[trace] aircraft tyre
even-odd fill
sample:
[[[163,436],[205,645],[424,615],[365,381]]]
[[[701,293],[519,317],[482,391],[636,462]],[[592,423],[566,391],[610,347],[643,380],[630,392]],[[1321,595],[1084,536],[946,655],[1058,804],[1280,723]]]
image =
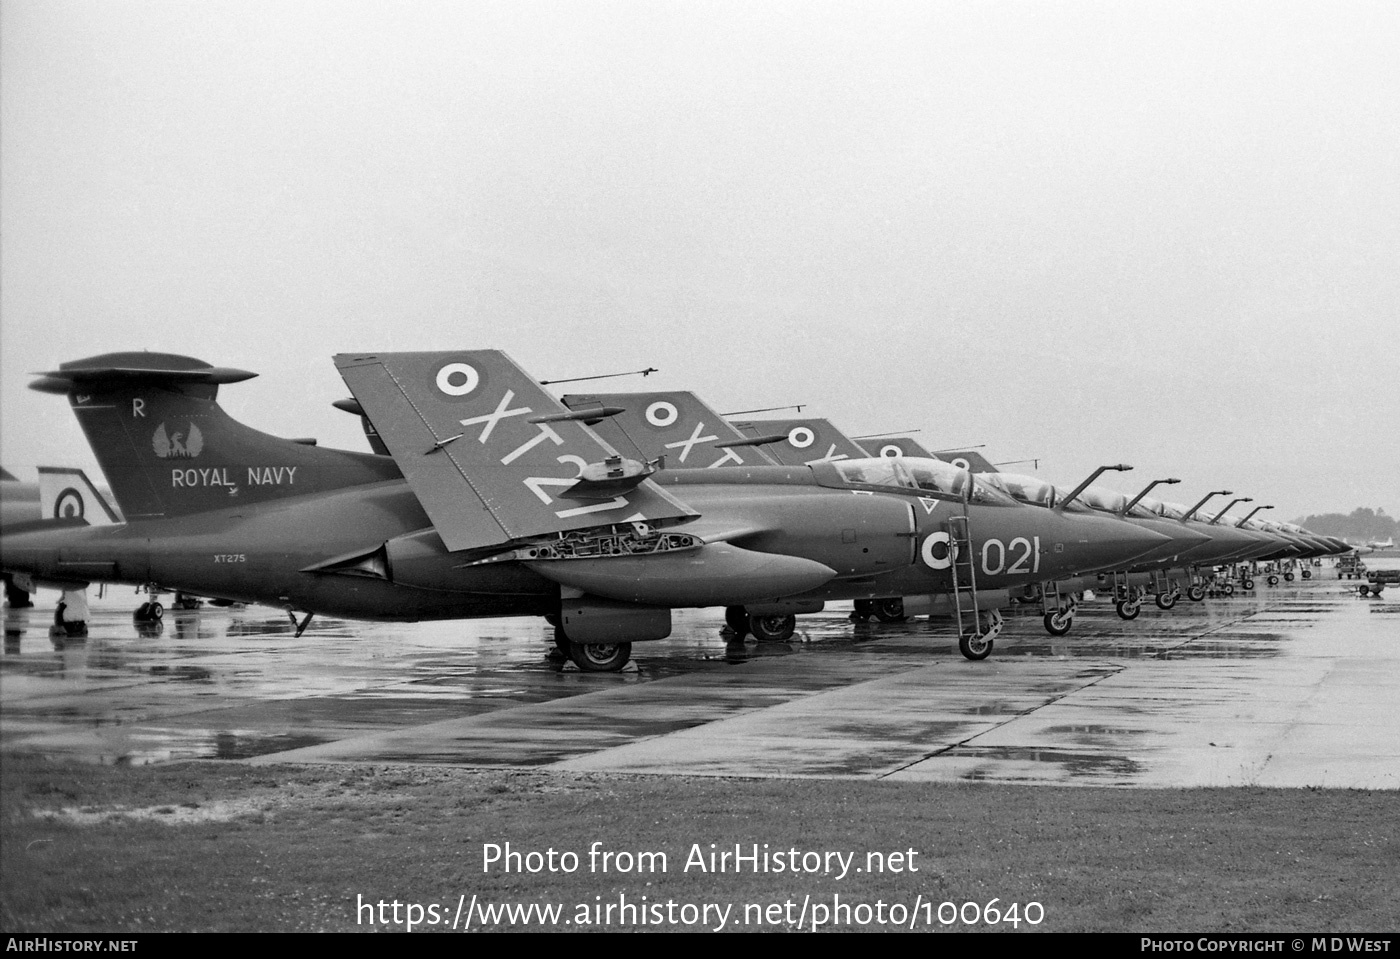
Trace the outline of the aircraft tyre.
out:
[[[1292,572],[1284,572],[1283,577],[1284,581],[1289,582],[1294,581],[1295,577]]]
[[[1266,580],[1267,584],[1272,587],[1278,585],[1279,579],[1277,575],[1270,574]]]
[[[1234,591],[1234,585],[1231,583],[1225,583],[1222,588],[1223,595],[1229,596],[1233,595]]]
[[[1194,602],[1200,602],[1205,598],[1206,592],[1205,587],[1198,585],[1192,585],[1186,590],[1186,594],[1189,599]]]
[[[895,597],[877,600],[873,601],[873,612],[876,619],[883,623],[894,623],[903,622],[907,619],[902,598]]]
[[[873,614],[874,608],[874,601],[866,599],[858,599],[853,601],[853,610],[849,617],[851,623],[867,623]]]
[[[1369,587],[1365,584],[1358,586],[1358,595],[1362,597],[1366,597]]]
[[[1312,574],[1310,570],[1303,570],[1301,574],[1302,579],[1306,580],[1311,578]]]
[[[1043,624],[1046,631],[1053,636],[1065,636],[1073,626],[1073,610],[1070,611],[1058,611],[1046,613],[1043,618]]]
[[[601,644],[592,644],[570,643],[570,657],[582,672],[617,672],[630,661],[631,643]]]
[[[749,616],[749,630],[759,642],[783,642],[789,640],[795,633],[796,616],[792,614],[769,616]]]
[[[1159,609],[1166,610],[1170,610],[1175,606],[1179,598],[1180,594],[1176,592],[1157,593],[1155,601]]]
[[[1140,604],[1132,602],[1120,601],[1115,604],[1115,608],[1118,616],[1125,620],[1133,620],[1137,618],[1140,612]]]
[[[750,631],[750,618],[744,606],[730,606],[725,608],[725,624],[735,633],[735,639],[741,641]]]
[[[981,635],[965,635],[959,638],[959,650],[964,657],[972,661],[980,661],[985,659],[992,653],[994,641]]]
[[[133,621],[140,623],[153,623],[162,621],[165,611],[163,606],[158,600],[142,603],[133,613]]]
[[[1002,630],[1004,623],[1000,610],[992,610],[984,617],[978,616],[978,632],[971,634],[965,634],[959,637],[959,649],[963,656],[972,661],[980,661],[986,659],[992,652],[995,638]]]
[[[1242,589],[1249,591],[1255,589],[1255,582],[1251,579],[1244,579],[1241,584]]]

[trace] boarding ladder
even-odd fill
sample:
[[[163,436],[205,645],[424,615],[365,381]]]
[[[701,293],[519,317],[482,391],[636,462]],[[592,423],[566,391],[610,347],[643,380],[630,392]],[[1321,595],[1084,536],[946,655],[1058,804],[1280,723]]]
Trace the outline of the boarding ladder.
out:
[[[952,574],[953,600],[959,636],[967,635],[966,621],[970,618],[972,634],[979,632],[975,553],[970,536],[969,518],[966,514],[951,516],[948,521],[949,543],[952,561],[950,569]]]
[[[1134,597],[1131,589],[1127,570],[1114,570],[1110,572],[1112,593],[1115,601],[1120,602],[1130,602]]]

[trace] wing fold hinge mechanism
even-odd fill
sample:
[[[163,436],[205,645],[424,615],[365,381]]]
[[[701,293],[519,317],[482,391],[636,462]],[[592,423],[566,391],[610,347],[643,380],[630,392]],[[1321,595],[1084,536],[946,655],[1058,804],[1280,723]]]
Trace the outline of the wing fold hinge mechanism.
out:
[[[463,566],[509,561],[565,560],[646,555],[698,548],[704,544],[704,540],[691,534],[661,530],[643,522],[630,522],[582,530],[564,532],[532,540],[511,551],[495,555]]]

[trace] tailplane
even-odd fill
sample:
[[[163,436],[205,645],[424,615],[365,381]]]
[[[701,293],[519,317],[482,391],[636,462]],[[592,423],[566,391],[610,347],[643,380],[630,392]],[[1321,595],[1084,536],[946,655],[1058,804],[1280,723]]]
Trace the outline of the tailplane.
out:
[[[67,396],[126,521],[180,516],[398,478],[393,461],[365,454],[321,448],[264,434],[230,418],[216,402],[219,386],[252,378],[256,373],[210,365],[189,357],[161,353],[133,352],[108,354],[63,364],[31,384],[33,389]]]

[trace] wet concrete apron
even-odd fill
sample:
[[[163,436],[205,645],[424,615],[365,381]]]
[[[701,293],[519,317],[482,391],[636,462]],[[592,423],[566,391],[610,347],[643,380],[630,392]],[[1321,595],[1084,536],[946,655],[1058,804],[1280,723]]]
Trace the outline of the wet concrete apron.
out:
[[[959,656],[945,624],[850,625],[841,611],[801,618],[800,642],[724,646],[717,611],[680,612],[672,638],[634,647],[638,667],[617,675],[585,675],[545,660],[546,630],[538,620],[402,625],[315,622],[300,641],[274,610],[171,612],[159,633],[138,634],[129,619],[129,596],[97,602],[87,641],[49,639],[45,609],[6,612],[6,648],[0,660],[0,749],[133,763],[202,757],[278,762],[408,762],[684,775],[872,778],[1132,786],[1253,785],[1400,789],[1400,590],[1361,600],[1323,568],[1320,578],[1162,611],[1148,604],[1136,621],[1122,622],[1106,602],[1084,605],[1069,636],[1051,639],[1035,614],[1011,618],[990,660],[974,664]]]

